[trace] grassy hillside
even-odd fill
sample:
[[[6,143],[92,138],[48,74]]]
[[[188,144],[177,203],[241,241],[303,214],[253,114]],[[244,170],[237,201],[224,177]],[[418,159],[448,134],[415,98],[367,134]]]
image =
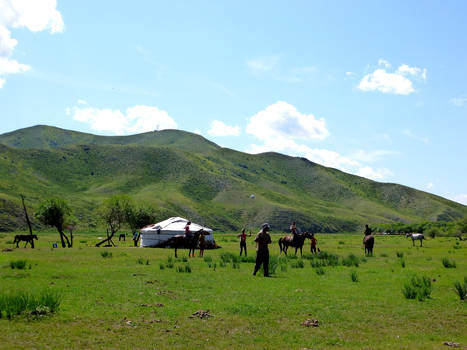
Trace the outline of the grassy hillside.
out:
[[[221,230],[236,230],[245,225],[255,227],[266,220],[277,230],[286,229],[292,220],[296,220],[301,228],[324,232],[355,231],[365,223],[406,222],[443,219],[453,220],[467,215],[467,207],[445,199],[400,185],[379,183],[318,165],[305,159],[270,153],[251,155],[220,147],[198,135],[176,130],[167,130],[123,137],[97,136],[43,126],[37,126],[0,136],[0,230],[6,231],[24,226],[18,195],[24,193],[33,207],[42,199],[52,196],[60,196],[69,202],[84,227],[92,228],[100,225],[94,211],[104,199],[116,193],[127,193],[137,200],[154,206],[160,219],[173,215],[180,215]]]

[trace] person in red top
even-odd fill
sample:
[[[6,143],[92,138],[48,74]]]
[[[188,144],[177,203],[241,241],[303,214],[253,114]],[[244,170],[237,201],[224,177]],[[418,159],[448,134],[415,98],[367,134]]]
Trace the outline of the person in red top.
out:
[[[246,239],[247,236],[245,232],[245,228],[243,228],[240,234],[237,235],[237,237],[240,237],[240,256],[241,256],[243,251],[245,252],[245,256],[247,256],[247,252]],[[248,236],[251,237],[251,230]]]
[[[317,242],[316,237],[315,239],[313,232],[311,235],[311,253],[315,253],[315,254],[317,253],[316,248],[316,244]]]
[[[185,237],[189,238],[193,238],[191,237],[193,236],[190,230],[191,221],[188,221],[184,229],[185,229]]]
[[[296,222],[294,221],[290,227],[291,233],[292,233],[292,237],[291,241],[293,242],[295,239],[295,235],[296,237],[297,231]]]

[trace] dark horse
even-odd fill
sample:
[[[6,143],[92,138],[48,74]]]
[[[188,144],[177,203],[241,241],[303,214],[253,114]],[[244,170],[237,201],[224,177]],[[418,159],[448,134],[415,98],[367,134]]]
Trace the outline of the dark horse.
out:
[[[300,249],[301,256],[302,254],[302,250],[304,243],[305,239],[307,238],[311,239],[311,234],[307,233],[303,233],[305,234],[296,234],[294,240],[293,238],[289,236],[285,236],[279,239],[278,243],[280,248],[280,253],[284,252],[286,256],[287,255],[287,251],[289,247],[294,247],[295,249],[295,255],[297,254],[297,250]]]
[[[187,237],[184,235],[177,235],[172,237],[165,242],[162,246],[165,247],[175,248],[175,257],[177,257],[177,249],[182,248],[189,248],[189,257],[195,256],[195,250],[197,247],[200,234],[206,235],[209,234],[202,229],[198,231],[193,233],[191,237]]]
[[[365,247],[365,254],[373,255],[374,240],[374,236],[370,234],[371,235],[366,235],[363,240],[363,243]]]
[[[13,244],[16,243],[16,248],[19,248],[19,246],[18,246],[20,241],[24,241],[26,242],[25,247],[26,247],[28,243],[30,244],[32,248],[34,248],[34,244],[33,239],[34,239],[38,240],[37,235],[15,235]]]

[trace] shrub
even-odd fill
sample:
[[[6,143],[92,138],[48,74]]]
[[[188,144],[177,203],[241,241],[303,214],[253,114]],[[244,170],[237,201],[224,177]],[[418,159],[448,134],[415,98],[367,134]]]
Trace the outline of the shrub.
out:
[[[442,259],[442,263],[445,268],[456,268],[456,264],[454,260],[450,260],[449,258],[445,257]]]
[[[304,268],[305,265],[303,260],[301,259],[299,259],[297,260],[293,262],[292,261],[291,267],[294,268]]]
[[[467,296],[467,276],[465,278],[464,276],[464,281],[463,285],[462,283],[458,281],[454,283],[455,290],[461,300],[466,300]]]
[[[403,258],[404,255],[403,252],[401,252],[397,251],[396,254],[397,257],[399,258]]]
[[[25,313],[32,315],[44,315],[58,311],[61,300],[61,296],[54,292],[47,290],[43,290],[37,295],[25,292],[18,292],[0,295],[0,319],[4,316],[9,319],[13,316]]]
[[[321,267],[317,267],[316,269],[315,267],[315,272],[319,275],[323,275],[325,274],[325,270]]]
[[[358,282],[358,276],[356,271],[352,271],[351,274],[351,280],[354,282]]]
[[[100,253],[103,258],[111,258],[112,256],[112,252],[107,251],[103,251]]]
[[[413,275],[410,280],[405,283],[402,289],[403,295],[408,299],[417,299],[420,301],[430,298],[432,290],[431,279],[423,275],[422,277],[415,275]]]
[[[11,269],[25,269],[27,264],[27,261],[25,260],[13,260],[15,261],[10,261],[10,265]]]
[[[347,257],[342,260],[342,264],[346,266],[353,266],[358,267],[359,265],[360,259],[352,253],[347,256]]]

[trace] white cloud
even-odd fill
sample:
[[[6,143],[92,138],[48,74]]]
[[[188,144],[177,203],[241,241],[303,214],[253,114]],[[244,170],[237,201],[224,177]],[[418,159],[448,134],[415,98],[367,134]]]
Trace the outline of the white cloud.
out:
[[[349,78],[354,78],[356,75],[356,73],[350,71],[346,71],[348,72],[345,72],[345,75]]]
[[[467,194],[460,194],[456,196],[452,199],[455,201],[462,204],[467,205]]]
[[[384,66],[384,68],[379,68],[370,73],[365,75],[360,82],[358,88],[363,91],[379,91],[383,93],[386,93],[402,95],[408,95],[415,92],[412,79],[426,80],[427,74],[427,70],[416,67],[411,67],[405,64],[399,66],[395,72],[389,72],[385,70],[391,67],[390,63],[383,59],[379,59],[379,66]]]
[[[261,140],[265,141],[270,140],[274,140],[274,142],[280,142],[281,139],[324,139],[329,135],[324,118],[317,119],[311,114],[304,114],[298,111],[294,106],[283,101],[279,101],[259,112],[250,118],[246,127],[246,132],[255,136]]]
[[[61,32],[64,28],[63,20],[60,13],[56,8],[56,0],[0,0],[0,89],[5,83],[5,75],[24,72],[30,69],[30,65],[22,64],[11,58],[18,41],[11,36],[10,28],[20,28],[24,27],[34,32],[48,30],[52,33]]]
[[[217,120],[213,120],[211,124],[211,128],[208,130],[208,134],[212,136],[236,136],[240,135],[240,127],[238,126],[230,126],[221,121]]]
[[[81,107],[76,106],[66,109],[66,114],[71,116],[74,120],[86,123],[90,125],[91,129],[102,132],[109,132],[116,135],[121,135],[146,132],[150,131],[166,129],[176,129],[177,125],[173,118],[169,116],[167,112],[152,106],[138,105],[128,108],[124,113],[119,110],[103,109],[86,106]]]
[[[404,134],[410,138],[423,143],[428,144],[430,141],[431,140],[427,137],[419,136],[414,133],[409,129],[406,129],[402,131],[403,133]]]
[[[192,132],[199,135],[203,135],[202,134],[201,130],[197,129]]]
[[[362,150],[358,150],[353,153],[351,157],[356,160],[358,161],[367,162],[373,162],[381,159],[385,157],[386,156],[395,154],[397,152],[386,150],[374,150],[368,151]]]
[[[386,68],[391,68],[391,64],[386,60],[382,58],[381,57],[378,61],[378,65],[382,66]]]
[[[430,182],[426,184],[426,188],[429,190],[431,190],[434,186],[435,185],[431,182]]]
[[[464,106],[467,102],[467,97],[459,97],[455,98],[451,98],[450,101],[454,106],[460,107]]]
[[[357,172],[357,175],[374,180],[379,181],[380,181],[388,177],[393,175],[393,173],[388,169],[384,168],[374,169],[369,166],[366,166],[359,168]]]
[[[254,73],[263,73],[272,70],[277,64],[279,60],[279,56],[269,56],[265,57],[260,57],[253,59],[247,61],[246,63],[249,69]]]

